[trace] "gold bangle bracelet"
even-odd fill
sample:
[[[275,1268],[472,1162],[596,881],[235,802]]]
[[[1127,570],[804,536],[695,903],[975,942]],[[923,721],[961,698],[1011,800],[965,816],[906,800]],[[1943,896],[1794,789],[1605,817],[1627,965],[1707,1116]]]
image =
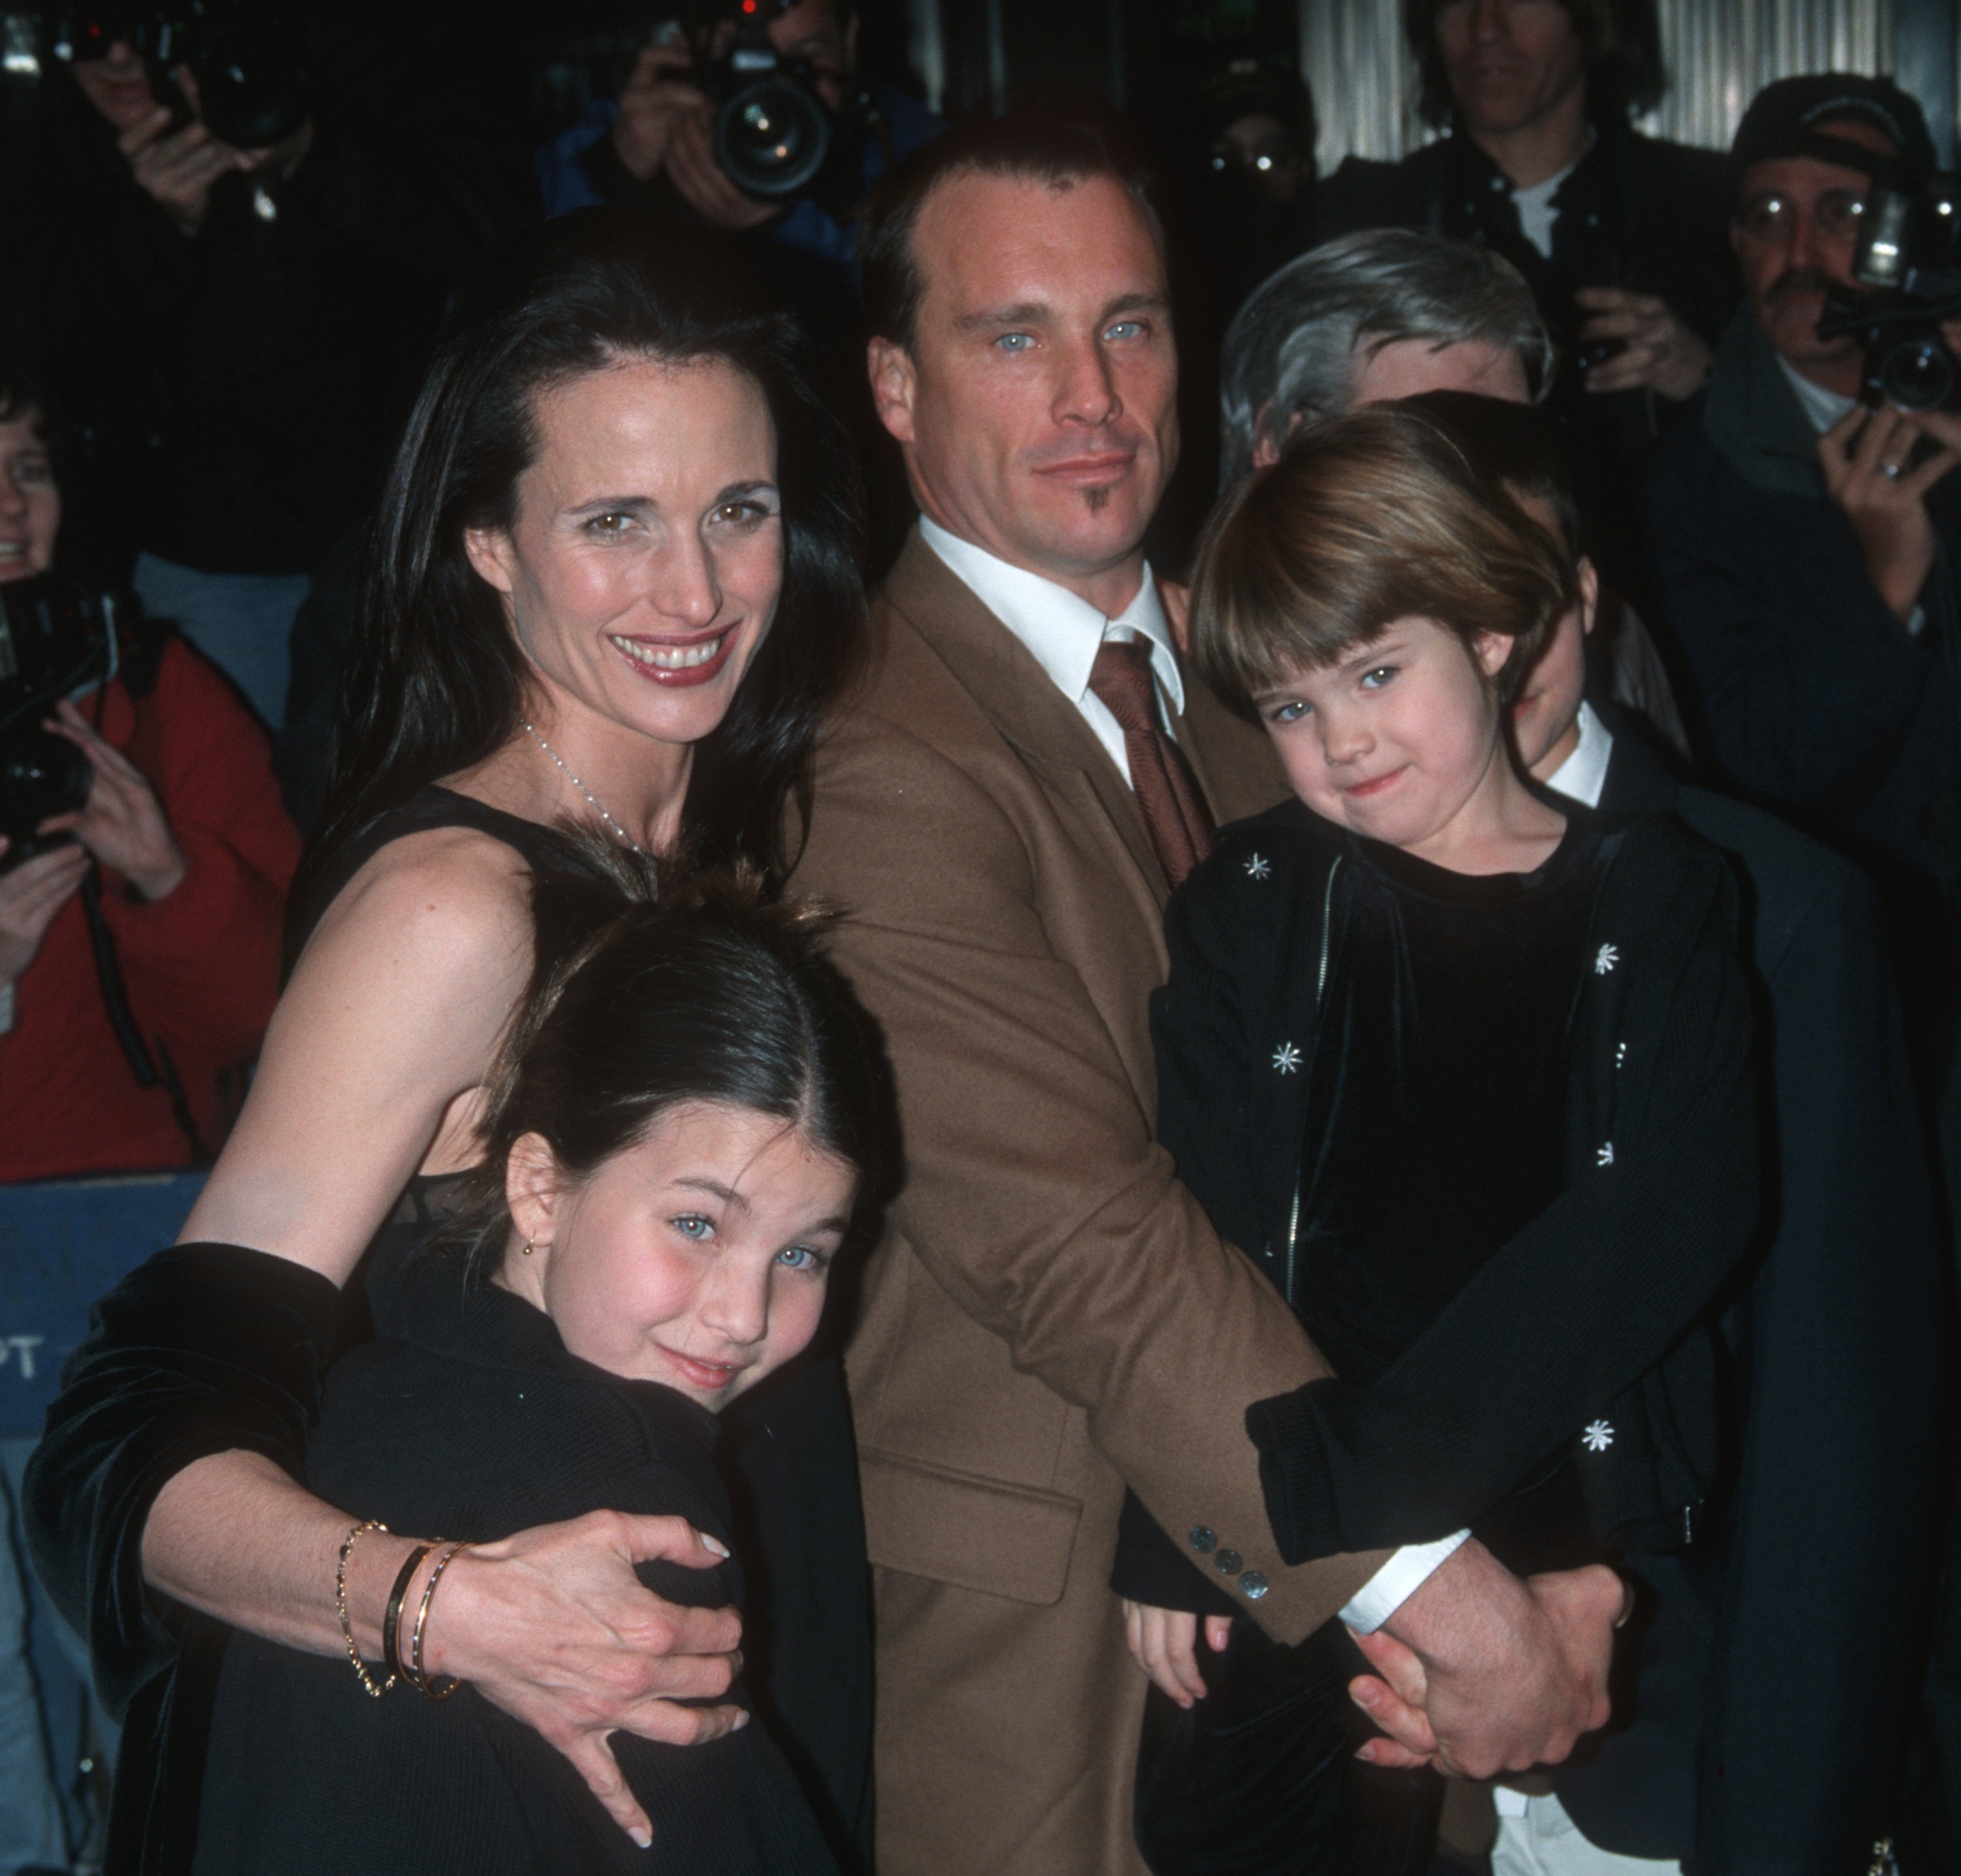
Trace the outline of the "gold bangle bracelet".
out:
[[[371,1530],[387,1533],[388,1527],[378,1520],[368,1520],[356,1523],[347,1533],[340,1546],[336,1575],[336,1607],[349,1660],[364,1689],[371,1697],[379,1699],[396,1684],[397,1676],[391,1671],[385,1682],[377,1683],[363,1661],[352,1629],[346,1600],[346,1577],[349,1559],[358,1539]]]
[[[459,1678],[451,1677],[445,1686],[438,1687],[424,1671],[422,1656],[425,1625],[436,1588],[447,1567],[461,1551],[472,1546],[466,1542],[453,1543],[436,1562],[426,1583],[412,1632],[409,1662],[403,1670],[410,1684],[431,1700],[445,1700],[454,1695],[461,1683]]]

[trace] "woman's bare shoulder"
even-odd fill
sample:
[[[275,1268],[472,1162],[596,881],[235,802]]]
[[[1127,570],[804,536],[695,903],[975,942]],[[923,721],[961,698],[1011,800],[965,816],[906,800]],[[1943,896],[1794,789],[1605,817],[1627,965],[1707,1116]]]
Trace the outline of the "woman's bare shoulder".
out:
[[[295,975],[331,959],[338,963],[361,953],[390,960],[397,968],[505,972],[515,956],[528,962],[531,943],[530,870],[522,856],[508,844],[477,829],[457,827],[424,830],[391,842],[369,858],[330,902],[308,940]]]

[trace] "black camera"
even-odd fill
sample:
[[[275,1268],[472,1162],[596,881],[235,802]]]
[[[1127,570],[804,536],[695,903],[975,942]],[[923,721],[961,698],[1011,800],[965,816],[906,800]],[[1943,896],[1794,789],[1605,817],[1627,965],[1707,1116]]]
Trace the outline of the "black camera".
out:
[[[1942,339],[1939,325],[1961,314],[1961,176],[1940,174],[1917,190],[1874,187],[1863,211],[1851,271],[1864,290],[1833,289],[1816,329],[1820,338],[1856,336],[1865,354],[1861,399],[1875,407],[1886,402],[1912,411],[1961,406],[1961,366]]]
[[[712,145],[719,168],[742,192],[763,202],[783,202],[809,191],[839,145],[840,122],[818,89],[821,74],[808,62],[779,53],[769,37],[768,19],[787,8],[792,0],[736,0],[733,5],[709,5],[690,22],[672,21],[656,37],[690,46],[696,57],[693,80],[716,105]]]
[[[114,601],[51,573],[0,585],[0,831],[9,843],[0,867],[3,872],[70,838],[39,834],[43,821],[84,806],[93,779],[93,768],[79,747],[42,726],[57,700],[84,687],[106,682],[118,662]]]
[[[127,0],[126,4],[49,5],[0,15],[0,41],[7,72],[18,78],[38,79],[47,57],[65,62],[104,57],[118,42],[129,43],[145,62],[153,91],[179,126],[194,115],[174,75],[183,66],[190,69],[197,85],[199,115],[215,139],[241,149],[260,150],[282,142],[305,123],[312,105],[297,39],[276,6],[256,5],[252,0],[161,0],[161,5]]]

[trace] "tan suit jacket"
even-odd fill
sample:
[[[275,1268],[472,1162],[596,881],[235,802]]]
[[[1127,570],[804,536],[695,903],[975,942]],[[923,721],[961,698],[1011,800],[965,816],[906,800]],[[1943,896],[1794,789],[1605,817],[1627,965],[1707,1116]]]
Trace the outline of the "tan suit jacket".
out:
[[[873,668],[826,736],[808,847],[793,883],[843,902],[837,958],[885,1031],[898,1083],[905,1179],[866,1275],[861,1317],[847,1356],[878,1610],[878,1860],[884,1876],[1133,1874],[1130,1788],[1145,1681],[1124,1652],[1119,1606],[1107,1585],[1124,1483],[1180,1538],[1203,1525],[1236,1567],[1218,1578],[1264,1626],[1297,1640],[1331,1616],[1382,1560],[1379,1554],[1288,1569],[1274,1551],[1243,1415],[1248,1403],[1328,1371],[1274,1288],[1214,1231],[1153,1137],[1155,1093],[1146,1006],[1166,967],[1160,919],[1166,890],[1128,785],[1070,700],[915,532],[873,608]],[[1227,713],[1194,678],[1176,733],[1221,823],[1271,806],[1283,791],[1264,735]]]

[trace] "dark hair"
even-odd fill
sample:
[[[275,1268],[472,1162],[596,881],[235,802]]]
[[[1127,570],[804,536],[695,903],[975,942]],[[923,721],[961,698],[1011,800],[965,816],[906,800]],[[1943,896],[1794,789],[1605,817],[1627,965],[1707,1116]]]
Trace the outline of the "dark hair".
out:
[[[511,1148],[525,1134],[541,1135],[566,1172],[580,1177],[643,1137],[670,1109],[693,1102],[719,1103],[782,1119],[859,1174],[860,1193],[869,1198],[884,1166],[888,1098],[869,1025],[819,946],[827,911],[809,901],[770,903],[756,869],[707,873],[663,887],[658,866],[595,838],[582,844],[588,861],[606,878],[560,873],[536,876],[532,886],[537,955],[529,989],[513,1015],[486,1084],[482,1160],[464,1178],[458,1214],[442,1240],[478,1261],[499,1251],[508,1221],[504,1178]]]
[[[1551,513],[1560,542],[1575,563],[1584,550],[1581,516],[1574,491],[1573,469],[1559,420],[1549,410],[1461,391],[1434,391],[1401,400],[1404,407],[1418,411],[1439,426],[1476,470],[1510,493],[1544,503]]]
[[[30,411],[37,416],[36,432],[44,442],[49,442],[56,425],[56,415],[44,383],[39,372],[25,359],[8,351],[0,350],[0,422],[11,421]]]
[[[1027,107],[996,119],[970,122],[923,145],[880,179],[867,202],[859,226],[857,259],[869,334],[910,349],[924,289],[912,241],[923,203],[942,182],[966,172],[1025,179],[1062,191],[1091,178],[1107,177],[1128,192],[1149,225],[1161,254],[1165,246],[1162,223],[1148,194],[1146,173],[1122,152],[1110,129],[1085,117]]]
[[[1655,0],[1561,0],[1579,34],[1586,62],[1586,110],[1590,119],[1605,123],[1645,113],[1656,106],[1668,87]],[[1419,113],[1425,123],[1438,127],[1449,123],[1456,108],[1436,30],[1436,16],[1449,0],[1404,0],[1403,16],[1406,38],[1420,71]]]
[[[725,360],[757,384],[776,427],[784,542],[783,586],[774,620],[721,724],[695,748],[685,816],[691,848],[706,863],[748,859],[776,877],[787,869],[786,812],[793,799],[807,819],[812,763],[819,716],[853,669],[863,643],[863,495],[848,439],[797,319],[770,300],[734,246],[611,209],[591,209],[551,221],[500,255],[473,286],[435,358],[396,455],[368,547],[363,585],[341,678],[335,749],[321,821],[291,900],[305,908],[337,850],[375,818],[443,776],[485,760],[518,730],[528,670],[499,598],[468,563],[465,530],[509,525],[517,483],[537,450],[535,406],[540,392],[626,358]]]
[[[1376,404],[1322,420],[1303,429],[1274,466],[1248,479],[1221,504],[1200,544],[1192,586],[1193,652],[1201,675],[1242,711],[1295,669],[1323,668],[1374,640],[1398,618],[1428,617],[1471,644],[1487,631],[1512,639],[1513,646],[1495,683],[1501,702],[1514,697],[1578,589],[1574,562],[1461,448],[1441,422],[1408,403]]]

